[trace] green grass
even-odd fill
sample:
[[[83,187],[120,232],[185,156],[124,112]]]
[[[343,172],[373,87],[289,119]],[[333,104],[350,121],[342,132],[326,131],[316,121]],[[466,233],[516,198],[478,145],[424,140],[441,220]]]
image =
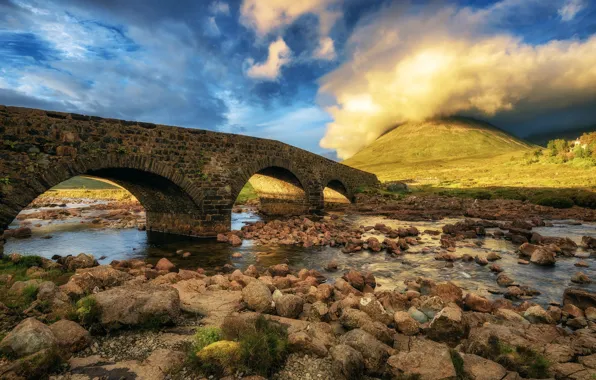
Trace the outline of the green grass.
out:
[[[193,341],[193,350],[195,353],[201,350],[205,347],[212,343],[216,342],[222,339],[222,333],[220,329],[215,327],[201,327],[196,329]]]
[[[247,182],[241,190],[235,202],[235,204],[240,205],[246,204],[248,200],[258,199],[258,195],[253,187],[250,183],[251,182]]]

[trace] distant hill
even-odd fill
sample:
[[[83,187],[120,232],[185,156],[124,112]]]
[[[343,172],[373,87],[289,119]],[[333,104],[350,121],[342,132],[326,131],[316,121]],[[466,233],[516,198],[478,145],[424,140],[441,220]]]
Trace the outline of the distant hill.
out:
[[[531,145],[520,139],[516,138],[488,123],[474,119],[459,117],[453,117],[422,122],[405,123],[386,133],[370,145],[342,163],[376,173],[392,166],[409,165],[425,162],[435,162],[444,163],[450,161],[467,158],[477,158],[482,159],[529,149]]]
[[[556,139],[574,140],[579,137],[583,134],[587,132],[592,132],[596,131],[596,124],[588,126],[576,127],[564,130],[555,131],[540,133],[533,134],[525,138],[529,142],[545,147],[549,141]]]

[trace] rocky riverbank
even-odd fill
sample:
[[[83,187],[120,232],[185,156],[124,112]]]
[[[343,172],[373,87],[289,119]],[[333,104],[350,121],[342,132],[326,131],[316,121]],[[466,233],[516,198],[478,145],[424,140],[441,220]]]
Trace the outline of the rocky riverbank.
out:
[[[192,350],[194,329],[199,326],[219,326],[223,332],[234,330],[238,336],[253,328],[259,314],[285,328],[288,359],[270,375],[280,379],[337,378],[403,378],[414,374],[423,379],[471,379],[558,378],[593,379],[596,369],[596,294],[577,288],[568,288],[560,302],[544,307],[527,300],[503,298],[492,301],[449,282],[437,282],[428,278],[403,278],[404,291],[378,289],[374,274],[350,270],[334,283],[328,283],[325,274],[306,269],[294,272],[284,263],[259,271],[254,265],[243,271],[231,269],[208,277],[203,270],[181,270],[164,258],[154,266],[141,260],[118,261],[100,267],[92,256],[83,254],[53,260],[44,259],[27,270],[30,280],[20,282],[5,276],[3,294],[13,294],[12,304],[0,306],[2,323],[6,334],[0,343],[3,359],[0,368],[1,378],[38,378],[49,372],[54,379],[119,378],[197,378],[201,375],[187,358]],[[220,375],[232,378],[254,375],[231,365]],[[58,286],[53,280],[56,271],[74,272],[67,282]],[[30,304],[15,308],[16,300],[25,295],[30,296]],[[17,254],[7,259],[15,265],[27,260]]]
[[[320,270],[291,267],[284,263],[237,268],[233,263],[209,270],[175,265],[192,255],[183,249],[159,260],[115,260],[103,266],[91,255],[46,258],[9,254],[0,263],[0,378],[105,379],[119,378],[176,379],[214,378],[335,379],[510,379],[525,378],[594,379],[596,375],[596,295],[592,287],[596,239],[590,235],[576,241],[565,236],[548,236],[543,232],[558,219],[594,220],[594,210],[574,208],[561,210],[515,201],[481,201],[436,197],[402,197],[362,195],[360,201],[337,214],[253,222],[216,239],[223,245],[241,246],[246,241],[258,246],[331,247],[347,258],[378,254],[388,260],[407,262],[412,255],[427,255],[447,271],[463,262],[493,274],[488,295],[449,281],[397,272],[391,274],[396,287],[381,286],[374,270],[358,270],[330,259]],[[556,268],[572,263],[577,270],[567,275],[570,284],[560,299],[536,302],[540,292],[533,282],[519,281],[503,262],[513,257],[518,268]],[[470,217],[429,229],[391,224],[394,217],[406,220],[430,220],[463,215]],[[384,215],[387,219],[368,225],[354,225],[349,215]],[[34,211],[39,220],[56,220],[62,217],[53,204]],[[267,337],[267,345],[254,352],[246,349],[247,338],[256,333]],[[133,205],[96,205],[93,212],[127,210]],[[501,240],[516,248],[506,252],[483,248]],[[269,336],[260,316],[272,326],[281,326],[281,334]],[[26,226],[4,234],[19,239],[27,236]],[[262,357],[263,352],[275,352],[276,357]],[[243,256],[238,252],[231,255],[232,261]],[[480,253],[468,255],[469,247]]]

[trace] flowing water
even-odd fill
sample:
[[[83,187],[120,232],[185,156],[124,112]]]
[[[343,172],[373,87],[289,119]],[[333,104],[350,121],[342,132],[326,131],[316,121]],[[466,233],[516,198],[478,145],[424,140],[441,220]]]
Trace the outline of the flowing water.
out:
[[[492,294],[500,289],[496,282],[496,275],[490,271],[489,266],[480,266],[473,262],[456,261],[451,268],[446,262],[434,260],[434,253],[421,253],[425,247],[436,252],[440,244],[438,238],[422,233],[421,244],[410,248],[405,255],[395,258],[383,253],[361,252],[351,255],[343,254],[340,249],[328,247],[263,246],[247,240],[239,248],[217,242],[213,239],[199,239],[139,231],[135,229],[116,229],[94,228],[89,223],[82,224],[76,217],[62,221],[31,221],[42,226],[33,229],[33,237],[22,240],[11,239],[5,246],[5,253],[34,254],[50,258],[54,255],[75,255],[82,252],[93,254],[103,265],[118,259],[143,258],[153,263],[165,256],[180,267],[194,269],[201,267],[211,272],[228,263],[242,270],[251,264],[264,268],[277,263],[288,263],[293,269],[312,268],[322,271],[327,262],[336,259],[340,269],[337,273],[326,273],[332,280],[340,276],[348,268],[373,272],[381,289],[403,289],[403,279],[420,276],[428,277],[438,281],[452,281],[465,289],[492,298],[500,296]],[[581,270],[596,282],[596,254],[584,259],[590,264],[590,268],[580,268],[573,266],[580,258],[558,258],[555,267],[541,267],[534,265],[521,265],[517,263],[516,246],[509,241],[489,238],[479,238],[481,246],[477,246],[473,238],[458,243],[457,253],[483,256],[492,251],[500,254],[502,259],[497,262],[517,284],[526,285],[538,290],[543,294],[531,300],[539,303],[560,302],[565,288],[569,286],[581,287],[596,292],[596,283],[585,285],[577,285],[570,282],[571,274]],[[554,221],[554,227],[540,227],[533,230],[545,236],[569,237],[579,244],[583,235],[596,237],[596,223],[588,223],[577,225],[571,221]],[[420,230],[440,230],[445,223],[455,223],[457,219],[445,219],[438,222],[403,222],[376,217],[351,215],[346,217],[354,226],[384,223],[392,227],[416,226]],[[240,229],[245,223],[260,220],[259,216],[251,213],[233,214],[232,229]],[[187,259],[181,259],[174,253],[178,250],[188,251],[193,255]],[[232,253],[241,252],[242,258],[232,258]],[[381,242],[383,235],[368,234],[364,236],[377,236]]]

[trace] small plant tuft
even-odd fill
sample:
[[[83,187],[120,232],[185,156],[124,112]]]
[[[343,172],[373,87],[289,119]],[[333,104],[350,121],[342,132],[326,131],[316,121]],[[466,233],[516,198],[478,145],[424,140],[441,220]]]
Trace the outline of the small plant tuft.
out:
[[[218,341],[222,340],[223,337],[220,329],[215,327],[199,327],[196,331],[193,342],[193,349],[195,353],[207,346]]]
[[[96,300],[93,296],[87,296],[80,299],[76,304],[76,311],[77,317],[81,324],[87,326],[91,326],[95,324],[99,321],[100,314],[100,310]]]

